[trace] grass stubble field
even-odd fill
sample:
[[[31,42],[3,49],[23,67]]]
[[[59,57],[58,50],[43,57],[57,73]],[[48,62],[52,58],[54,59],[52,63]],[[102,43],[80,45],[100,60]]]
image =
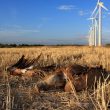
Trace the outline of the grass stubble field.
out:
[[[43,54],[42,55],[38,61],[39,62],[36,62],[38,66],[45,66],[53,64],[59,65],[78,64],[92,66],[101,65],[109,71],[110,71],[110,48],[100,47],[95,47],[97,48],[92,47],[82,46],[83,47],[67,46],[59,47],[55,46],[51,47],[52,46],[42,46],[44,47],[23,48],[1,48],[0,51],[0,110],[109,110],[110,92],[110,84],[105,81],[102,85],[103,86],[100,86],[100,82],[98,83],[98,87],[91,92],[87,90],[75,93],[77,92],[73,91],[72,93],[67,93],[59,90],[43,91],[42,90],[40,94],[38,94],[36,87],[37,80],[35,77],[26,79],[24,80],[21,78],[13,76],[9,76],[7,72],[5,71],[7,66],[8,66],[16,62],[23,54],[28,58],[37,58],[37,56],[41,53]]]

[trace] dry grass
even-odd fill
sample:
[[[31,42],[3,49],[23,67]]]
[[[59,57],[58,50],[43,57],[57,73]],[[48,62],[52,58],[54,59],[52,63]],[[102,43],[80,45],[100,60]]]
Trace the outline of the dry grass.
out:
[[[69,93],[65,93],[61,90],[55,91],[41,92],[41,94],[37,94],[36,82],[37,82],[36,78],[31,78],[24,81],[24,80],[17,77],[7,77],[7,72],[5,71],[6,67],[16,62],[22,55],[23,54],[27,57],[33,58],[37,58],[37,56],[41,53],[43,54],[42,55],[38,62],[37,61],[38,66],[42,66],[54,64],[58,65],[77,64],[92,66],[101,65],[109,71],[110,71],[110,50],[109,48],[99,47],[95,48],[91,47],[74,47],[71,46],[67,47],[48,47],[28,48],[14,48],[8,49],[10,48],[1,48],[0,51],[0,101],[0,105],[1,109],[12,110],[106,110],[110,109],[108,107],[110,99],[110,84],[105,81],[103,85],[101,87],[100,85],[100,81],[98,84],[98,88],[93,90],[95,91],[91,93],[85,90],[80,93]]]

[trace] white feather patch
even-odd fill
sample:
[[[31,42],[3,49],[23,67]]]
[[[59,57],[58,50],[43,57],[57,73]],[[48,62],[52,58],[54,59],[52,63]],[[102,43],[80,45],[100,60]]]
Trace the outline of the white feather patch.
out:
[[[24,75],[25,74],[27,70],[26,69],[22,69],[21,71]]]

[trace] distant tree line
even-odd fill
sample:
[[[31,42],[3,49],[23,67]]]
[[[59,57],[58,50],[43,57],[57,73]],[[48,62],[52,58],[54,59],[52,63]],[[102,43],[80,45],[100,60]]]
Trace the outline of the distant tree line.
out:
[[[11,48],[24,47],[30,47],[41,46],[45,46],[41,44],[4,44],[0,43],[0,48]]]
[[[44,46],[83,46],[85,45],[72,44],[62,44],[50,45],[36,44],[4,44],[0,43],[0,48],[18,48],[27,47],[31,47]]]
[[[56,45],[43,45],[43,44],[2,44],[2,43],[0,43],[0,48],[22,48],[22,47],[37,47],[37,46],[85,46],[85,45],[80,45],[80,44],[56,44]],[[110,44],[106,44],[104,45],[105,47],[110,47]],[[87,45],[86,46],[87,46]]]
[[[107,44],[104,46],[109,47],[110,47],[110,44]]]

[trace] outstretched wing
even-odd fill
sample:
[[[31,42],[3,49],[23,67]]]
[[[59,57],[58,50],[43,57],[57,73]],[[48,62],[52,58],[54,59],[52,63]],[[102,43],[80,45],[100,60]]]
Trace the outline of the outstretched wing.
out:
[[[16,62],[18,63],[16,63],[10,67],[15,67],[21,69],[23,69],[28,68],[33,65],[34,67],[35,62],[39,60],[39,59],[42,54],[41,54],[36,58],[38,59],[31,59],[33,60],[28,59],[27,60],[23,54],[22,57]]]
[[[13,65],[12,66],[12,67],[16,67],[20,65],[24,60],[24,56],[25,57],[23,54],[22,56],[18,61],[18,62]]]

